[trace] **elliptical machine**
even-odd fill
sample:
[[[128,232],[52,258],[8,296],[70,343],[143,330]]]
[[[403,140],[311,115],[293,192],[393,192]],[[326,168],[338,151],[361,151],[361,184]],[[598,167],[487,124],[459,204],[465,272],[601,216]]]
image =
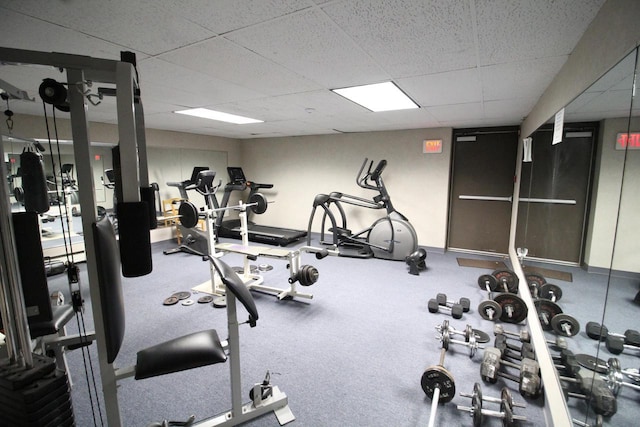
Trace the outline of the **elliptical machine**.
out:
[[[307,245],[311,245],[311,232],[316,211],[319,206],[323,211],[320,236],[320,243],[335,246],[339,251],[340,256],[363,258],[369,258],[373,257],[392,260],[404,260],[417,249],[417,233],[406,217],[395,209],[382,179],[382,173],[387,164],[387,160],[381,160],[373,170],[373,160],[369,164],[367,171],[363,173],[369,159],[365,158],[356,178],[357,185],[365,189],[376,191],[378,194],[371,199],[335,192],[328,194],[319,194],[315,196],[307,230]],[[378,219],[369,227],[357,232],[352,232],[347,226],[347,220],[343,204],[377,210],[382,209],[386,210],[386,216]],[[332,233],[332,240],[326,240],[324,235],[328,232]],[[331,223],[330,228],[326,229],[327,223],[327,217]],[[339,218],[339,223],[337,222],[335,210]]]

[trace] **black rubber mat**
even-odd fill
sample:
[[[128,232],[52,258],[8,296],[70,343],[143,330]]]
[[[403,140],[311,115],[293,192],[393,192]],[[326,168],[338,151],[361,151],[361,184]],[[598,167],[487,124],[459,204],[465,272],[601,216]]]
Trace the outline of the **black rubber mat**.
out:
[[[541,275],[547,279],[555,279],[564,281],[568,282],[572,282],[572,274],[568,272],[561,271],[536,267],[525,266],[524,269],[525,274],[532,273],[536,273]]]
[[[507,269],[507,266],[503,262],[499,261],[486,260],[463,258],[457,258],[458,265],[464,267],[472,267],[489,269],[493,270],[502,269]]]

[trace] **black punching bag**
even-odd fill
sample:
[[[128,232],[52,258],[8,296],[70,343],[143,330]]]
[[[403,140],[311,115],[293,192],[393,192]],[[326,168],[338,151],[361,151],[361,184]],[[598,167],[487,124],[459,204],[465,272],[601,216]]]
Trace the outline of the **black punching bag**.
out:
[[[22,185],[24,192],[24,205],[27,212],[43,213],[49,211],[49,204],[48,189],[45,176],[43,159],[41,154],[25,149],[20,156],[20,165],[22,176]]]

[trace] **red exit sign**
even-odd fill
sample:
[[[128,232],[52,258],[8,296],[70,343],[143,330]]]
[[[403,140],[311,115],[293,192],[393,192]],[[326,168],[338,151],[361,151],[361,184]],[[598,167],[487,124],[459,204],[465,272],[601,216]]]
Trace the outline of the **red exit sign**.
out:
[[[443,140],[440,139],[436,140],[424,140],[423,143],[423,153],[429,153],[427,154],[436,153],[442,153],[442,141]]]
[[[618,150],[623,150],[627,149],[632,150],[640,150],[640,132],[634,132],[629,134],[625,133],[618,133],[617,135],[615,148]]]

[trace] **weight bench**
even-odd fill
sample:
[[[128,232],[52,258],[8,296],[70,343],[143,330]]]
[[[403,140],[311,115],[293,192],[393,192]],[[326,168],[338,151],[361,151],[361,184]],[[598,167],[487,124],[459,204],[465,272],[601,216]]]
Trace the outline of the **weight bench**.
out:
[[[271,247],[259,246],[251,246],[242,244],[230,243],[219,243],[215,245],[216,252],[241,254],[245,257],[245,263],[241,277],[247,287],[251,290],[255,290],[268,293],[275,294],[279,300],[297,297],[309,299],[313,298],[312,294],[299,292],[296,288],[296,282],[300,282],[303,286],[308,286],[314,283],[317,278],[317,270],[310,266],[306,265],[301,265],[301,252],[308,252],[315,253],[317,259],[324,258],[329,254],[327,250],[323,249],[305,246],[297,250],[289,250]],[[288,278],[289,286],[287,289],[283,289],[264,285],[262,276],[258,274],[251,274],[249,266],[249,260],[255,261],[259,257],[263,257],[288,261],[290,277]],[[217,283],[213,285],[213,294],[224,294],[224,289]],[[311,269],[315,270],[316,277],[311,277],[312,274]]]
[[[259,399],[243,405],[241,398],[238,320],[235,300],[239,300],[249,314],[249,324],[254,327],[258,319],[258,313],[251,294],[236,273],[220,260],[209,257],[227,289],[227,312],[229,337],[225,343],[221,342],[215,329],[204,330],[170,340],[139,351],[135,366],[124,368],[113,368],[113,364],[120,351],[125,332],[125,316],[124,299],[121,282],[119,250],[113,229],[108,219],[104,218],[92,225],[96,255],[102,314],[104,321],[105,342],[107,363],[114,369],[113,373],[116,381],[132,376],[138,380],[224,362],[230,357],[232,404],[232,409],[218,416],[192,424],[201,426],[236,425],[268,412],[274,411],[281,425],[295,419],[288,406],[287,396],[274,386],[272,395],[265,400]]]

